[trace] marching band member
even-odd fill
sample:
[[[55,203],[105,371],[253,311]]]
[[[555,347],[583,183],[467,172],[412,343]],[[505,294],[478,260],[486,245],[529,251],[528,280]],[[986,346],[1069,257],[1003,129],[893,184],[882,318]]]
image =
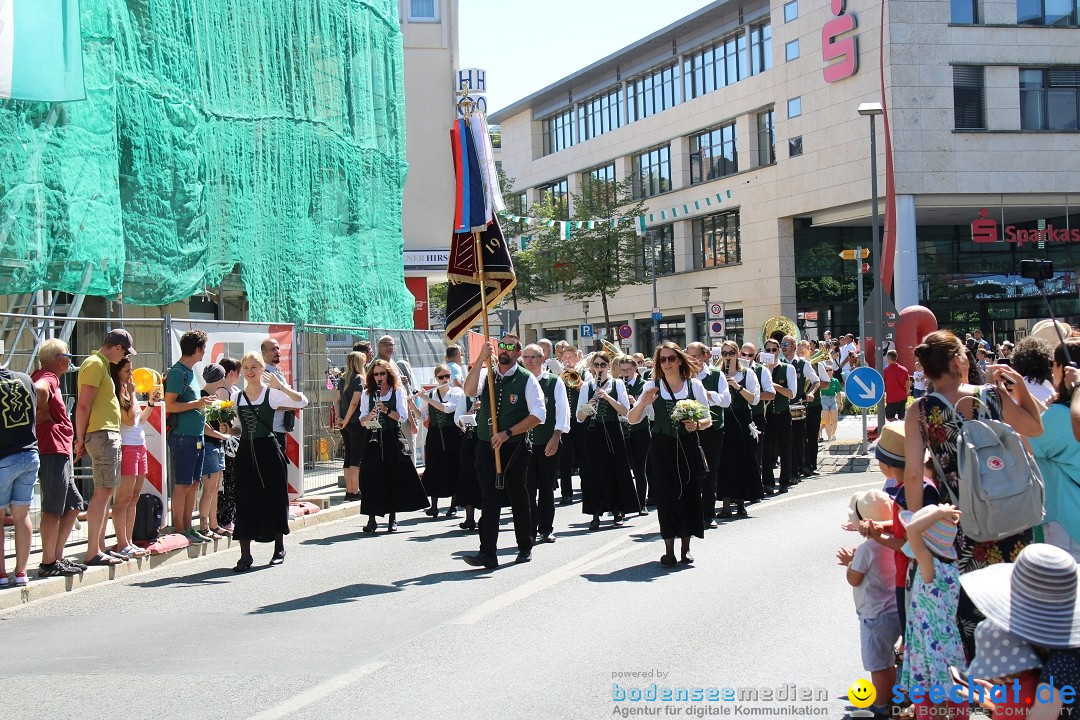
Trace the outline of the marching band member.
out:
[[[760,388],[756,373],[750,360],[739,358],[740,348],[736,342],[728,340],[722,344],[720,369],[730,392],[731,402],[725,410],[724,435],[723,447],[720,461],[725,471],[719,476],[718,494],[723,500],[723,507],[718,516],[724,518],[732,516],[731,504],[737,504],[736,515],[746,516],[745,501],[757,499],[761,493],[760,475],[755,453],[756,442],[751,432],[752,408],[759,404]]]
[[[709,428],[701,431],[699,437],[708,466],[702,491],[702,504],[705,525],[709,528],[716,528],[715,509],[719,469],[724,437],[724,409],[730,405],[731,398],[727,383],[723,379],[723,372],[710,364],[711,356],[711,349],[702,342],[693,342],[688,344],[685,352],[700,368],[696,376],[706,390],[712,421]]]
[[[651,443],[651,429],[652,410],[648,409],[644,420],[632,426],[627,443],[640,508],[639,515],[647,515],[647,504],[652,499],[648,491],[648,456]],[[634,356],[621,356],[618,361],[621,378],[625,384],[631,409],[638,402],[646,381],[638,374],[638,364]]]
[[[764,353],[771,356],[768,362],[763,363],[770,374],[775,396],[766,409],[766,424],[764,429],[761,467],[763,495],[770,496],[774,494],[775,477],[773,472],[778,456],[780,463],[780,492],[786,492],[791,482],[791,426],[790,403],[795,394],[797,379],[795,368],[783,360],[780,354],[780,341],[770,337],[764,344]]]
[[[799,344],[794,337],[787,335],[782,338],[780,345],[784,360],[795,368],[797,378],[792,405],[801,405],[801,413],[798,417],[793,414],[790,449],[791,457],[791,484],[798,484],[800,477],[811,477],[805,459],[808,429],[808,422],[806,412],[806,404],[817,399],[820,380],[810,362],[797,354]]]
[[[654,362],[654,379],[646,382],[639,400],[629,414],[631,424],[641,423],[647,409],[652,407],[655,419],[650,454],[652,473],[650,480],[655,494],[661,534],[665,544],[665,552],[660,561],[663,566],[674,566],[677,561],[674,551],[675,538],[681,539],[681,562],[687,564],[694,562],[689,550],[691,536],[704,537],[704,515],[701,504],[700,477],[703,473],[702,454],[695,433],[711,424],[711,416],[698,423],[687,421],[680,424],[671,419],[677,401],[690,398],[707,407],[709,401],[702,383],[695,378],[691,359],[674,343],[664,341],[656,351]]]
[[[533,447],[529,468],[528,483],[534,536],[538,536],[542,542],[550,543],[555,541],[553,530],[555,511],[554,491],[558,483],[556,475],[558,470],[562,436],[569,432],[569,403],[565,385],[559,376],[551,373],[547,368],[542,349],[539,344],[531,344],[525,347],[522,357],[526,368],[536,377],[543,393],[546,408],[544,422],[529,431],[529,439]]]
[[[388,532],[397,531],[396,513],[424,509],[428,504],[425,489],[418,476],[402,432],[401,419],[407,415],[410,401],[399,379],[395,365],[378,357],[369,367],[361,403],[361,415],[368,424],[378,424],[378,429],[371,429],[361,460],[361,514],[368,514],[369,520],[363,531],[373,534],[377,527],[375,517],[389,514]]]
[[[763,438],[766,427],[766,412],[767,406],[775,397],[770,370],[763,365],[760,361],[756,345],[751,342],[745,342],[741,348],[740,357],[750,363],[759,383],[760,391],[759,403],[751,407],[752,423],[757,431],[754,442],[755,458],[760,475],[762,464]],[[761,498],[756,496],[755,500]]]
[[[604,350],[592,354],[592,371],[595,377],[584,385],[579,396],[576,415],[584,425],[584,452],[587,469],[582,481],[583,513],[593,515],[590,530],[599,530],[601,514],[612,511],[614,525],[621,526],[627,512],[638,512],[639,506],[626,450],[620,418],[628,413],[629,402],[624,382],[609,375],[611,356]]]
[[[423,484],[431,499],[431,506],[424,513],[434,518],[438,517],[438,498],[443,497],[453,497],[457,487],[461,442],[463,434],[454,422],[454,414],[458,404],[464,400],[461,388],[451,386],[451,372],[447,364],[439,364],[434,369],[437,386],[425,394],[417,391],[415,395],[422,403],[421,412],[423,420],[427,421],[427,432],[424,449],[425,469]],[[447,513],[447,517],[451,517],[455,510],[453,502]]]
[[[475,531],[477,527],[475,520],[475,509],[481,505],[480,487],[476,471],[476,456],[477,436],[475,420],[480,406],[479,399],[463,396],[456,406],[454,417],[455,425],[462,430],[463,436],[460,445],[460,451],[455,498],[456,504],[465,507],[465,520],[458,525],[462,530]],[[470,415],[473,422],[466,426],[463,416]]]
[[[561,481],[561,505],[568,505],[572,503],[573,489],[572,476],[575,465],[578,469],[579,477],[583,477],[586,471],[583,445],[584,433],[575,413],[570,419],[569,443],[564,443],[560,454],[559,473]],[[569,406],[576,411],[582,380],[582,373],[580,367],[581,355],[575,346],[565,345],[562,355],[562,377],[566,388]]]

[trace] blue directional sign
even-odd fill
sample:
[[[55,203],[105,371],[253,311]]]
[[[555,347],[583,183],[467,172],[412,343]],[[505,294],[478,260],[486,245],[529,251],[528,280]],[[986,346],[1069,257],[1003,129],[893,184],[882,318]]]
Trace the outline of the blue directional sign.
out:
[[[592,324],[582,324],[579,329],[579,333],[580,337],[585,338],[594,338],[594,328]]]
[[[876,369],[866,366],[861,366],[851,372],[845,384],[845,393],[853,406],[864,409],[876,407],[880,402],[884,393],[884,381],[882,376]]]

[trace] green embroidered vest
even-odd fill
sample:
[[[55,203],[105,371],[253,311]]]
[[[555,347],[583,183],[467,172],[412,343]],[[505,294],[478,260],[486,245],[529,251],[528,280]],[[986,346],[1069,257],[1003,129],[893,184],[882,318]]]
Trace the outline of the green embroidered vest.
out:
[[[706,376],[702,380],[702,384],[707,392],[718,392],[722,381],[726,384],[725,375],[717,368],[710,366],[706,370]],[[709,409],[712,421],[711,426],[702,432],[716,431],[721,430],[724,424],[724,419],[723,408],[709,404]]]
[[[596,404],[596,409],[595,420],[598,422],[615,422],[619,420],[618,412],[605,400],[599,400]],[[598,381],[595,379],[588,384],[588,400],[592,400],[598,388]],[[609,376],[608,381],[609,385],[608,394],[618,399],[617,394],[616,382],[613,378]]]
[[[454,426],[454,414],[441,411],[429,404],[428,409],[429,424],[430,428],[442,428]],[[445,401],[440,399],[438,393],[438,388],[429,391],[429,398],[437,400],[445,405]],[[451,397],[449,391],[446,398]]]
[[[263,401],[256,405],[249,404],[249,399],[242,390],[237,399],[237,410],[242,429],[242,438],[247,439],[275,437],[272,429],[275,411],[269,402],[269,390],[267,388]]]
[[[731,392],[731,404],[730,408],[734,411],[742,412],[743,411],[749,412],[751,409],[749,402],[742,396],[741,392]],[[753,370],[744,370],[742,379],[738,383],[742,389],[747,389],[747,374]]]
[[[781,360],[772,370],[772,380],[775,388],[788,388],[787,373],[788,363]],[[768,414],[789,413],[790,404],[791,400],[777,391],[774,400],[769,403]]]
[[[499,432],[502,432],[525,419],[529,414],[525,392],[530,373],[519,366],[515,366],[512,374],[503,378],[497,371],[494,373],[496,402]],[[477,436],[481,440],[490,442],[492,436],[490,392],[485,385],[481,397],[481,404],[477,416]],[[520,440],[520,436],[513,439]]]
[[[558,377],[550,373],[546,373],[545,375],[537,379],[542,391],[545,401],[546,413],[544,422],[529,431],[529,438],[534,445],[546,445],[553,436],[556,422],[556,390]]]
[[[790,364],[795,367],[796,375],[796,382],[795,395],[791,402],[795,403],[800,403],[804,400],[806,395],[805,390],[805,379],[803,374],[806,363],[805,359],[797,357],[792,360]]]
[[[389,400],[384,402],[387,408],[387,413],[377,415],[382,431],[394,434],[400,431],[400,426],[399,421],[393,420],[390,416],[390,412],[399,412],[399,418],[404,416],[405,409],[398,409],[396,405],[397,399],[397,393],[396,390],[391,393]],[[370,402],[375,403],[381,401],[380,397],[373,395]]]

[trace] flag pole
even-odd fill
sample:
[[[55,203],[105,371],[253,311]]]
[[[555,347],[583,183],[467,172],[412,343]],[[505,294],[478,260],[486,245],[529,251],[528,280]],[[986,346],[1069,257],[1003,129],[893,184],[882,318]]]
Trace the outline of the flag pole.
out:
[[[477,260],[477,267],[479,279],[482,325],[485,341],[490,343],[490,335],[486,295],[486,284],[481,243],[481,233],[473,230],[474,249]],[[492,357],[487,363],[487,385],[489,397],[492,439],[499,432],[497,414],[497,406],[495,390],[495,376]],[[495,468],[496,472],[495,488],[501,491],[504,487],[504,479],[500,453],[493,448]]]
[[[490,342],[490,334],[486,296],[486,283],[481,242],[481,231],[473,229],[472,233],[479,281],[482,326],[485,342]],[[490,407],[490,419],[492,439],[499,432],[497,414],[497,403],[495,389],[495,375],[493,362],[489,359],[487,363],[487,384]],[[458,103],[467,126],[471,123],[472,108],[475,104],[470,97],[469,92],[470,87],[468,81],[462,81],[460,89],[460,98]],[[501,491],[504,487],[504,477],[500,453],[493,448],[494,461],[496,474],[495,481],[495,488]]]

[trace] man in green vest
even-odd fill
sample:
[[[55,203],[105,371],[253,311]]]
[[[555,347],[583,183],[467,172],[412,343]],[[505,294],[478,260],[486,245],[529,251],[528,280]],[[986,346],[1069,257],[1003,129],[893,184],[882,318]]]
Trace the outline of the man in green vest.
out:
[[[464,392],[466,396],[480,398],[480,409],[477,415],[476,469],[480,485],[482,515],[479,523],[480,553],[463,558],[473,567],[497,568],[498,564],[496,553],[501,507],[501,486],[497,486],[494,454],[499,452],[502,472],[501,478],[510,497],[518,548],[517,563],[530,561],[534,535],[527,486],[527,472],[531,457],[531,448],[526,438],[530,430],[545,422],[546,411],[543,393],[536,377],[517,364],[521,354],[521,343],[515,335],[507,334],[498,343],[497,365],[493,370],[495,381],[495,415],[492,419],[492,403],[486,385],[488,377],[486,366],[493,354],[490,343],[484,344],[466,378]]]
[[[522,357],[525,367],[537,380],[542,390],[545,402],[545,421],[529,431],[529,440],[533,447],[528,474],[531,518],[534,530],[534,536],[547,543],[555,542],[553,527],[555,512],[554,491],[556,487],[562,436],[569,432],[569,404],[566,388],[559,375],[552,373],[548,368],[542,346],[538,344],[531,344],[525,347]]]
[[[795,368],[784,361],[780,353],[780,339],[769,338],[764,344],[763,363],[770,373],[775,396],[766,409],[766,423],[763,436],[762,465],[762,481],[763,491],[766,496],[773,495],[776,480],[773,472],[778,456],[780,463],[780,492],[787,492],[792,479],[791,472],[791,426],[790,401],[794,397],[797,380]]]
[[[755,457],[757,465],[761,468],[763,461],[762,455],[763,449],[763,435],[767,425],[766,416],[766,410],[769,403],[776,398],[772,382],[771,373],[758,359],[759,354],[755,344],[751,342],[745,342],[741,349],[740,356],[749,363],[751,367],[758,377],[760,392],[760,401],[751,408],[752,414],[752,423],[757,432],[755,438]],[[772,493],[763,491],[762,495],[771,495]]]
[[[799,478],[810,477],[809,467],[806,461],[806,439],[809,431],[805,406],[816,399],[820,381],[818,375],[810,362],[796,353],[799,344],[793,336],[787,335],[781,341],[781,350],[784,360],[795,368],[797,380],[793,402],[804,405],[804,413],[801,419],[793,419],[791,437],[791,471],[793,484],[798,484]],[[815,425],[814,432],[818,431]]]

